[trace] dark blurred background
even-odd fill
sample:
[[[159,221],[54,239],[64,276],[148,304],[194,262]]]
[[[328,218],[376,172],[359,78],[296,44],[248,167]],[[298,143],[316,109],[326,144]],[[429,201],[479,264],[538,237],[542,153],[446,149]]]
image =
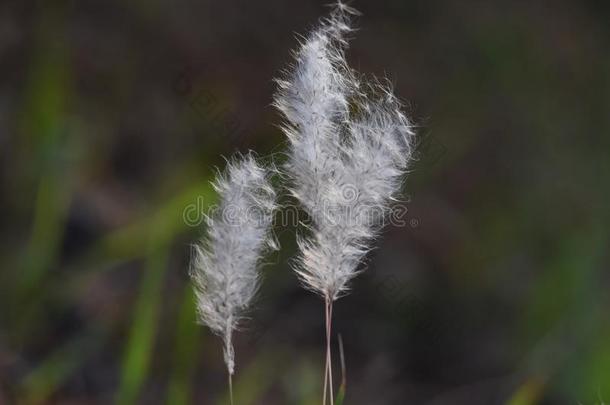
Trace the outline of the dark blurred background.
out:
[[[328,10],[323,1],[238,0],[0,1],[0,404],[226,404],[225,374],[219,340],[197,324],[187,274],[190,246],[204,231],[198,214],[216,200],[208,181],[234,151],[256,150],[261,156],[280,156],[286,145],[278,126],[281,118],[271,106],[275,78],[290,61],[298,33],[305,33]],[[609,230],[610,166],[610,2],[602,0],[514,1],[387,0],[353,2],[363,14],[349,54],[350,63],[363,73],[389,76],[419,129],[418,159],[404,187],[409,209],[404,226],[389,226],[366,264],[368,270],[353,283],[353,292],[335,305],[335,331],[342,334],[347,368],[347,404],[418,404],[467,405],[599,404],[610,400]],[[237,335],[236,404],[320,404],[323,369],[323,301],[302,289],[287,264],[295,252],[293,227],[276,227],[283,249],[268,260],[263,287],[243,331]]]

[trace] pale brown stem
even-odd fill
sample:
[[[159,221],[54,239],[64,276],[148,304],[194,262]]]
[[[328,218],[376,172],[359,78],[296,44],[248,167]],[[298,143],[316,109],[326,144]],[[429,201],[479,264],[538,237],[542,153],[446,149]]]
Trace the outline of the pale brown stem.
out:
[[[328,346],[327,349],[325,360],[324,376],[323,397],[323,405],[326,405],[328,388]],[[326,298],[325,303],[325,327],[326,333],[328,336],[328,301]]]
[[[233,396],[233,388],[232,379],[232,375],[229,371],[228,373],[228,377],[229,393],[230,405],[234,405]]]
[[[327,395],[330,399],[330,404],[334,405],[333,383],[332,374],[331,340],[332,324],[332,299],[327,297],[325,300],[326,345],[326,358],[325,371],[324,388],[323,405],[326,405]]]

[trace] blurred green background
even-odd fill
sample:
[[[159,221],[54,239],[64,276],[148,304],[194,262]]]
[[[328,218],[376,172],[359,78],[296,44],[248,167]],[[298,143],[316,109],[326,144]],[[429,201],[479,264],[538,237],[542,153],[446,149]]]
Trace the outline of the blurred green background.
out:
[[[225,374],[219,340],[197,324],[187,274],[191,243],[205,230],[191,222],[216,199],[208,183],[226,155],[250,149],[280,158],[286,143],[277,126],[281,119],[271,106],[274,78],[289,62],[299,34],[307,31],[328,9],[323,2],[174,0],[124,1],[1,1],[0,12],[0,404],[227,404]],[[388,226],[350,294],[335,305],[335,330],[343,336],[347,367],[347,404],[430,404],[467,405],[600,404],[610,400],[610,213],[610,2],[601,0],[515,1],[390,0],[353,2],[363,13],[348,59],[361,72],[389,76],[419,128],[418,159],[405,186],[409,209],[405,226]],[[295,251],[293,227],[276,227],[283,248],[265,266],[265,281],[250,319],[237,337],[236,404],[320,404],[324,333],[322,300],[301,289],[288,264]]]

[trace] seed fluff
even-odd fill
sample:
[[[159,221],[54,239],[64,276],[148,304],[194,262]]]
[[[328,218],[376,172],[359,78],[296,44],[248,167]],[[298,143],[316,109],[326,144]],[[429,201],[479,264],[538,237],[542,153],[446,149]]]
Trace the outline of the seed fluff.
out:
[[[356,11],[339,1],[328,18],[322,20],[316,29],[303,39],[295,55],[295,62],[277,83],[278,87],[273,103],[285,117],[283,128],[289,142],[288,160],[284,167],[290,180],[290,191],[311,218],[307,235],[298,237],[299,253],[294,269],[306,287],[333,301],[347,292],[350,280],[358,274],[359,266],[379,232],[392,200],[398,195],[403,180],[413,156],[414,142],[413,127],[402,111],[402,106],[388,84],[359,76],[346,62],[347,36],[354,31],[351,24]]]
[[[276,207],[276,194],[270,182],[271,172],[258,164],[251,154],[233,159],[228,163],[224,174],[219,174],[213,184],[219,196],[219,204],[211,215],[206,217],[207,227],[207,235],[195,246],[190,272],[195,290],[199,321],[207,326],[224,340],[224,359],[230,376],[234,373],[235,365],[232,337],[258,289],[260,276],[259,269],[261,260],[265,252],[277,249],[277,245],[271,231],[274,211]]]

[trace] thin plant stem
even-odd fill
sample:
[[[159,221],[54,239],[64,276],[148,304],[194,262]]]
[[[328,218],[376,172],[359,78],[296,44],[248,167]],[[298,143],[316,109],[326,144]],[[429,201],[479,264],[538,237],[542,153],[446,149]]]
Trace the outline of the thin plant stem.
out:
[[[233,396],[233,391],[232,376],[231,372],[228,372],[228,379],[229,393],[230,405],[234,405]]]
[[[330,404],[334,405],[334,401],[333,378],[332,367],[331,344],[331,335],[332,319],[333,301],[329,299],[328,322],[327,344],[328,352],[328,362],[329,384],[329,388]]]
[[[328,388],[328,346],[327,344],[327,348],[325,360],[324,378],[323,397],[323,405],[326,405]],[[325,316],[325,326],[326,336],[328,336],[328,299],[325,299],[325,310],[324,308]]]
[[[326,346],[326,357],[325,372],[324,389],[323,404],[326,405],[327,396],[330,397],[330,404],[334,405],[332,370],[331,341],[332,323],[332,301],[329,297],[325,299]]]

